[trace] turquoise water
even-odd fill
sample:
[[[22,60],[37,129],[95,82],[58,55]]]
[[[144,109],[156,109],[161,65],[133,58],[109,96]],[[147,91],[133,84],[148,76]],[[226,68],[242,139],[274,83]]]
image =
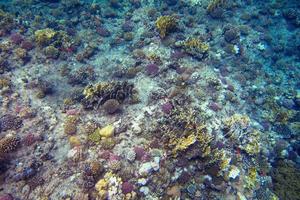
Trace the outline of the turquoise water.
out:
[[[178,0],[136,0],[85,1],[73,0],[15,0],[0,2],[0,200],[53,200],[70,199],[75,200],[102,199],[121,200],[150,199],[192,199],[201,200],[222,199],[295,200],[300,199],[300,144],[299,140],[300,114],[300,38],[300,2],[294,1]]]

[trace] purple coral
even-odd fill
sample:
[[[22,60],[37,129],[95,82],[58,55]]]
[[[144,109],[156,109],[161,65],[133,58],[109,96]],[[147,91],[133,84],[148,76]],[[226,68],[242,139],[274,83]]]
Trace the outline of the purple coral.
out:
[[[11,129],[16,130],[22,127],[22,122],[21,118],[18,117],[10,114],[5,114],[7,115],[3,115],[0,119],[0,128],[2,131],[6,131]]]
[[[98,27],[96,30],[96,31],[99,35],[103,37],[107,37],[111,36],[111,32],[106,28],[102,27]]]
[[[140,147],[134,147],[134,151],[136,154],[136,159],[138,160],[142,160],[142,159],[146,153],[144,148]]]
[[[124,182],[122,185],[122,190],[123,194],[127,194],[132,192],[134,188],[133,184],[132,184],[128,182]]]
[[[134,26],[133,25],[130,21],[126,21],[122,26],[122,30],[125,32],[129,32],[133,30]]]
[[[10,37],[10,41],[11,39],[12,43],[17,44],[19,44],[24,40],[21,34],[17,33],[12,33]]]
[[[210,109],[216,112],[220,110],[221,110],[221,108],[218,104],[214,102],[210,102],[208,106]]]
[[[32,47],[34,47],[32,42],[27,40],[23,40],[25,41],[22,41],[21,46],[21,48],[26,50],[29,51],[30,50],[34,48]]]
[[[4,194],[0,195],[0,200],[13,200],[13,197],[9,194]]]
[[[162,112],[166,114],[170,114],[173,108],[173,105],[169,102],[165,102],[167,103],[164,103],[161,107]]]
[[[154,76],[158,74],[159,70],[159,69],[158,65],[154,64],[148,64],[146,67],[146,74],[150,76]]]

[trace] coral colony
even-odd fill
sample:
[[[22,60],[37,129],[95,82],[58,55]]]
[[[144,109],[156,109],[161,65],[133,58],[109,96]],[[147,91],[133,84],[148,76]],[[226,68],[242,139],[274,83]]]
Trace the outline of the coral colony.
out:
[[[228,0],[20,0],[0,1],[0,200],[253,200],[300,200],[300,0],[250,0],[244,1]]]

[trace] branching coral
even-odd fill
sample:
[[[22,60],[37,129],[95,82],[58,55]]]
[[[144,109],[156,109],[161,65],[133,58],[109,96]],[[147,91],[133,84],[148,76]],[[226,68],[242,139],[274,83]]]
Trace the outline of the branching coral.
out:
[[[176,42],[176,46],[184,49],[185,52],[193,56],[198,59],[203,59],[207,57],[208,56],[209,46],[208,44],[201,41],[200,39],[196,38],[188,38],[187,40],[181,41]]]
[[[261,133],[257,130],[251,128],[250,124],[250,120],[248,116],[244,115],[235,114],[224,121],[224,129],[225,137],[227,137],[231,139],[240,149],[244,150],[247,154],[252,155],[258,154],[260,150],[260,135]]]
[[[11,130],[16,130],[22,127],[23,124],[21,119],[18,117],[14,115],[8,114],[1,116],[0,119],[0,130],[5,131],[9,130],[13,129]]]
[[[136,95],[136,91],[134,89],[134,85],[130,83],[126,82],[103,82],[94,85],[90,85],[85,88],[83,92],[84,97],[85,97],[82,101],[83,106],[87,109],[91,109],[92,108],[97,109],[102,105],[108,100],[110,99],[114,99],[120,102],[120,103],[124,101],[127,98],[132,98]]]
[[[11,30],[12,29],[14,25],[14,21],[12,16],[9,14],[0,9],[0,28],[3,32],[7,32]]]
[[[51,43],[56,35],[58,33],[52,29],[48,28],[47,29],[43,29],[35,31],[34,37],[35,35],[35,40],[38,46],[43,47],[41,46],[45,46]]]
[[[225,150],[216,148],[212,145],[214,137],[208,131],[205,124],[198,119],[199,115],[196,111],[180,107],[175,107],[170,114],[171,115],[166,116],[166,120],[162,122],[165,124],[160,127],[164,130],[163,140],[167,149],[169,149],[174,157],[185,157],[189,159],[192,158],[199,158],[204,161],[202,165],[209,166],[216,166],[219,171],[219,173],[228,168],[231,159],[228,156]]]
[[[173,31],[177,26],[177,21],[175,17],[174,16],[166,15],[165,16],[161,16],[157,19],[155,23],[156,27],[157,31],[158,30],[161,37],[162,38],[163,38],[169,33]]]
[[[207,8],[207,12],[211,13],[212,12],[216,9],[224,6],[226,2],[226,0],[211,0]]]
[[[11,135],[9,135],[1,139],[0,140],[0,154],[7,153],[8,153],[15,150],[16,148],[17,150],[17,148],[20,143],[20,139],[18,137]]]

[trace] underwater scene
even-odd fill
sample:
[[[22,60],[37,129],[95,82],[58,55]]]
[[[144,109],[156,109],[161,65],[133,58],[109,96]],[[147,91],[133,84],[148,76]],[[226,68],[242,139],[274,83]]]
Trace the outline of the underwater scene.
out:
[[[65,0],[0,0],[0,200],[300,200],[300,0]]]

